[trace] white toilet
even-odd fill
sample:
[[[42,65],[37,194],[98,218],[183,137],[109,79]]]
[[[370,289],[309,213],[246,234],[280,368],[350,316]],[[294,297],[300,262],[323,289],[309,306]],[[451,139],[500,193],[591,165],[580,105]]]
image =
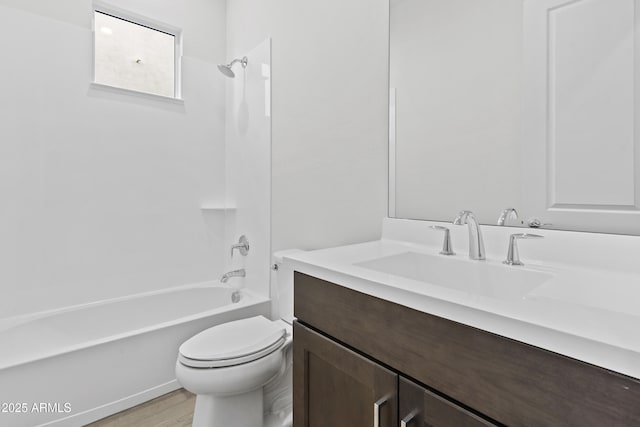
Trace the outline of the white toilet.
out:
[[[273,299],[274,310],[282,319],[273,321],[261,316],[229,322],[210,328],[192,337],[180,346],[176,367],[176,376],[180,384],[186,389],[197,395],[193,423],[194,427],[220,427],[225,426],[260,427],[289,427],[292,422],[291,352],[293,311],[293,271],[281,268],[276,274],[272,274],[272,282],[277,283],[277,292]],[[281,261],[282,255],[288,251],[274,254],[274,259]]]

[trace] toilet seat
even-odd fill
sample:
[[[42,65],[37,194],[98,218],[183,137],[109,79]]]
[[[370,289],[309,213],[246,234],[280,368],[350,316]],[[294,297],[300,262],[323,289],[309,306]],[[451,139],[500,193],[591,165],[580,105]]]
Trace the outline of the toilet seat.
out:
[[[285,342],[285,338],[282,338],[270,346],[257,352],[235,358],[211,360],[202,360],[189,358],[179,353],[179,360],[183,365],[194,368],[219,368],[239,365],[254,361],[273,352],[282,346]]]
[[[196,335],[182,344],[179,349],[178,361],[185,366],[195,368],[219,368],[233,366],[248,363],[261,358],[275,351],[284,345],[286,338],[286,329],[283,322],[273,322],[262,316],[254,317],[226,323],[208,329]]]

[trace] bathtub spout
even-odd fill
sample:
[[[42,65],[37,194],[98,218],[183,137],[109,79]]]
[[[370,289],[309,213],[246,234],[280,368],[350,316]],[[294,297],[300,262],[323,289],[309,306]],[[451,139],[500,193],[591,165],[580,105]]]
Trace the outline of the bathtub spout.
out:
[[[237,269],[239,270],[234,270],[226,273],[222,276],[220,280],[222,283],[226,283],[231,277],[245,277],[246,275],[245,269]]]
[[[242,295],[240,291],[234,291],[232,294],[231,299],[234,304],[239,302],[242,298]]]

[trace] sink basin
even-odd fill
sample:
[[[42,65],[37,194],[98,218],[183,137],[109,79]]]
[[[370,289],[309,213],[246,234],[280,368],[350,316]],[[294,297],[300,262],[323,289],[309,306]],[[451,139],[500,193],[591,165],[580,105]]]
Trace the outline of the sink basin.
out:
[[[471,261],[437,255],[430,255],[412,252],[398,254],[353,264],[360,267],[391,275],[419,281],[433,285],[477,295],[500,299],[520,299],[536,288],[553,278],[553,274],[504,265],[489,264],[483,261]]]

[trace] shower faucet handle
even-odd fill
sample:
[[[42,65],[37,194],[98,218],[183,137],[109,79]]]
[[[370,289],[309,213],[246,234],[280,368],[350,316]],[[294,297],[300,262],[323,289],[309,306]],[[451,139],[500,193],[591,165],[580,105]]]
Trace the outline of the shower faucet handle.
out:
[[[249,250],[250,247],[249,242],[245,235],[243,235],[239,238],[239,242],[236,244],[232,244],[231,247],[231,257],[233,257],[234,251],[236,249],[238,249],[241,255],[245,256],[248,254]]]
[[[437,230],[444,231],[444,237],[442,250],[439,253],[443,255],[456,255],[452,248],[452,246],[449,228],[442,226],[430,226],[431,229]]]

